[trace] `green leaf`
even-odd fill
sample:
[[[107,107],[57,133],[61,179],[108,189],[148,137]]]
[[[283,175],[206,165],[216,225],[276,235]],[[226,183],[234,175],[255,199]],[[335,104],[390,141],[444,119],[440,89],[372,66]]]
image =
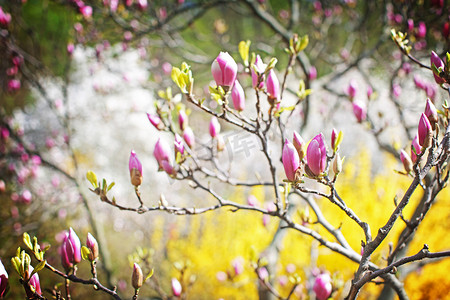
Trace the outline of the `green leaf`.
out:
[[[152,268],[144,280],[144,283],[153,276],[154,272],[154,269]]]
[[[85,247],[87,246],[82,246],[81,251],[81,253],[83,260],[88,260],[90,252],[89,248]]]
[[[94,188],[97,188],[98,187],[98,183],[96,174],[92,171],[88,171],[86,175],[87,180],[91,183]]]
[[[241,57],[244,62],[244,65],[247,66],[249,65],[249,50],[251,42],[252,41],[249,40],[245,41],[241,41],[238,46],[239,52]]]
[[[108,186],[107,191],[110,191],[115,184],[115,182],[113,182]]]
[[[46,260],[45,260],[43,261],[42,261],[35,267],[33,272],[36,273],[40,271],[44,268],[46,264]]]
[[[32,246],[30,235],[26,232],[24,232],[23,237],[23,241],[27,247],[31,250],[33,250],[33,244]]]
[[[107,183],[105,179],[103,177],[102,184],[102,190],[105,191],[106,191],[107,187]]]
[[[14,268],[19,275],[23,277],[23,273],[22,275],[20,271],[21,262],[19,258],[19,257],[16,256],[11,258],[11,262]]]

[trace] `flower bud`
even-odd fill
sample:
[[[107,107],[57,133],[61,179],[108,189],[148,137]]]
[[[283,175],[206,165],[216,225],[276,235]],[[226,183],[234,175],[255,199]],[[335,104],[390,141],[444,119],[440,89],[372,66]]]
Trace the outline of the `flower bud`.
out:
[[[69,257],[67,249],[69,246],[67,245],[68,235],[70,235],[66,231],[61,247],[59,247],[59,253],[61,257],[61,263],[63,267],[66,271],[67,272],[73,267],[73,263],[72,263],[70,258]]]
[[[355,80],[353,79],[352,79],[349,84],[347,88],[346,92],[350,99],[352,99],[356,96],[357,88],[357,84]]]
[[[316,299],[319,300],[326,300],[331,295],[332,289],[331,279],[329,275],[327,274],[321,274],[316,277],[314,284],[313,289],[316,295]]]
[[[143,284],[143,273],[140,267],[137,263],[134,263],[133,267],[132,280],[132,285],[135,290],[139,289]]]
[[[182,289],[181,283],[175,278],[172,278],[171,283],[172,291],[174,296],[179,297],[181,295]]]
[[[266,68],[266,66],[259,55],[257,55],[255,61],[254,66],[259,74],[263,74]],[[258,83],[258,75],[252,67],[251,71],[252,79],[252,85],[255,89]],[[258,87],[260,89],[264,87],[264,75],[262,75],[262,80]]]
[[[130,155],[129,162],[129,167],[131,182],[136,187],[141,185],[142,183],[143,178],[142,173],[142,165],[137,156],[134,150],[132,150]]]
[[[302,137],[295,131],[294,130],[293,137],[293,144],[295,148],[296,149],[300,160],[302,160],[305,156],[305,152],[304,147],[305,143]]]
[[[331,146],[333,150],[334,152],[336,148],[336,141],[338,134],[336,129],[334,128],[332,129],[331,138]]]
[[[80,12],[83,16],[83,17],[87,19],[91,17],[93,11],[91,6],[82,6],[84,7],[80,7]]]
[[[191,128],[187,126],[183,132],[183,138],[188,146],[192,149],[194,147],[195,143],[195,137],[193,132]]]
[[[266,82],[267,91],[269,98],[270,99],[274,100],[279,98],[280,90],[279,80],[278,79],[272,68],[269,72]]]
[[[373,94],[373,90],[372,86],[368,86],[367,89],[367,98],[370,100]]]
[[[33,287],[36,294],[41,295],[43,295],[42,294],[39,277],[38,273],[35,273],[29,280],[29,285]],[[33,291],[26,289],[26,293],[28,298],[31,299],[35,299],[36,297],[31,292]],[[33,272],[34,268],[30,265],[29,265],[27,273],[30,274]]]
[[[425,90],[426,86],[426,82],[420,77],[418,75],[414,75],[414,83],[416,87],[416,88]]]
[[[436,83],[440,85],[441,84],[445,83],[445,81],[444,79],[440,77],[439,73],[436,73],[433,69],[433,65],[439,70],[441,67],[443,71],[444,67],[445,69],[445,66],[443,62],[437,54],[433,51],[432,50],[430,58],[431,66]]]
[[[69,257],[70,262],[74,264],[81,262],[81,243],[77,235],[74,230],[70,227],[69,232],[67,239],[66,250]]]
[[[327,159],[327,153],[323,135],[324,134],[320,133],[312,139],[308,146],[306,155],[307,159],[307,165],[314,176],[318,176],[325,171]]]
[[[238,80],[236,80],[233,88],[232,91],[231,97],[232,97],[234,109],[235,109],[238,111],[243,111],[245,108],[245,96],[244,91]]]
[[[408,27],[408,31],[411,32],[414,30],[414,21],[412,19],[408,19],[407,22]]]
[[[21,82],[18,80],[16,79],[12,79],[8,81],[8,90],[9,92],[13,92],[19,90],[21,86]]]
[[[415,163],[417,159],[417,155],[421,154],[421,147],[419,144],[418,135],[416,135],[413,140],[411,146],[411,158],[413,163]]]
[[[1,6],[0,9],[0,25],[3,27],[7,27],[8,25],[11,21],[11,15],[9,13],[5,13],[2,8]]]
[[[95,238],[89,233],[88,234],[86,244],[87,248],[90,250],[89,257],[88,257],[91,262],[98,258],[99,254],[99,251],[98,244]]]
[[[155,115],[150,115],[152,114],[147,113],[147,116],[151,124],[158,130],[160,130],[164,128],[164,125],[162,121],[159,116]]]
[[[223,151],[225,147],[225,143],[224,139],[222,135],[218,135],[217,138],[217,151],[219,152]]]
[[[221,127],[219,122],[218,121],[218,120],[214,115],[211,119],[209,126],[209,132],[212,138],[216,138],[219,132]]]
[[[300,159],[297,151],[295,147],[286,138],[285,143],[285,144],[283,148],[282,159],[283,164],[286,175],[289,181],[295,181],[296,179],[296,172],[300,165]]]
[[[180,153],[182,156],[184,153],[184,146],[182,138],[176,133],[175,135],[174,144],[175,153]]]
[[[237,73],[237,65],[233,58],[226,52],[220,52],[219,56],[216,58],[212,64],[211,69],[213,77],[216,82],[217,86],[222,86],[227,92],[234,83],[236,79]]]
[[[8,290],[9,287],[8,274],[5,269],[0,259],[0,298],[3,298],[6,294]]]
[[[244,269],[243,262],[244,264],[244,260],[243,258],[239,256],[240,257],[235,258],[232,262],[233,269],[236,276],[237,276],[243,273]]]
[[[309,70],[309,72],[308,76],[310,81],[312,81],[316,79],[317,77],[317,70],[315,66],[311,66]]]
[[[175,169],[172,164],[171,161],[163,160],[162,163],[162,167],[165,172],[169,175],[175,175],[176,172]]]
[[[184,130],[188,125],[188,117],[184,110],[180,110],[179,113],[178,117],[178,121],[180,129],[180,130]]]
[[[428,119],[424,113],[422,113],[419,122],[418,131],[418,135],[419,145],[424,149],[425,149],[431,146],[432,136],[432,128],[430,123]]]
[[[400,158],[403,164],[405,170],[408,175],[411,171],[413,166],[411,159],[407,153],[402,149],[400,153]]]
[[[438,121],[438,114],[436,108],[430,99],[428,97],[425,110],[425,114],[430,122],[431,125],[433,129],[434,130]]]
[[[416,37],[419,39],[424,38],[426,35],[427,30],[426,25],[422,20],[421,22],[419,22],[416,34]]]
[[[342,161],[340,157],[339,153],[336,153],[336,155],[333,164],[333,171],[336,175],[342,172]]]
[[[155,145],[155,146],[153,154],[158,163],[160,169],[162,170],[163,168],[162,162],[165,161],[170,161],[170,158],[171,150],[168,144],[163,141],[160,137]]]
[[[264,281],[269,278],[269,274],[266,268],[265,267],[261,267],[257,269],[257,271],[259,279],[263,280]]]
[[[351,104],[353,104],[353,110],[354,114],[357,119],[358,122],[360,123],[366,119],[367,110],[366,106],[363,102],[359,101],[355,101]]]

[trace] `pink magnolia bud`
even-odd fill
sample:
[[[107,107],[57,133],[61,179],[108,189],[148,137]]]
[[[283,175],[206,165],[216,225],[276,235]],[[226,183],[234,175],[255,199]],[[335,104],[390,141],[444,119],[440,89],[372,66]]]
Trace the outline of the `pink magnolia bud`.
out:
[[[2,298],[5,296],[8,289],[9,284],[8,279],[8,274],[5,269],[0,259],[0,298]]]
[[[139,289],[143,284],[143,273],[140,267],[137,263],[134,263],[133,267],[132,280],[132,285],[135,290]]]
[[[421,89],[425,90],[426,86],[426,82],[420,77],[418,75],[414,75],[414,82],[415,86],[419,89]]]
[[[0,25],[6,28],[11,21],[11,15],[9,13],[5,13],[2,8],[1,6],[0,9]]]
[[[180,153],[182,156],[184,153],[184,146],[182,138],[177,134],[175,134],[174,145],[175,153]]]
[[[180,130],[184,130],[187,127],[188,123],[188,117],[184,110],[180,110],[179,113],[178,117],[178,121],[180,129]]]
[[[148,6],[148,4],[147,0],[137,0],[137,4],[139,9],[141,10],[145,10]]]
[[[400,153],[400,158],[406,172],[407,173],[409,174],[411,172],[413,165],[411,159],[407,153],[402,149]]]
[[[90,250],[89,257],[88,257],[91,262],[98,258],[99,254],[99,249],[98,244],[95,238],[89,233],[88,234],[86,244],[87,248]]]
[[[255,61],[254,65],[259,73],[261,74],[265,72],[266,66],[259,55],[257,55]],[[252,81],[252,85],[255,89],[258,83],[258,76],[253,69],[251,69]],[[262,79],[262,80],[258,87],[260,89],[264,87],[264,75]]]
[[[61,247],[59,247],[59,253],[61,257],[61,263],[63,267],[66,271],[67,273],[73,266],[73,264],[70,259],[68,255],[67,248],[68,232],[65,232],[65,233]]]
[[[32,197],[32,195],[30,191],[28,190],[24,190],[22,193],[21,198],[23,202],[23,203],[27,204],[31,203]]]
[[[209,126],[209,132],[212,138],[216,138],[219,133],[221,128],[220,123],[219,123],[217,118],[214,116],[213,118],[212,116]]]
[[[355,97],[357,90],[357,84],[355,80],[353,79],[352,79],[349,84],[346,90],[346,92],[350,99],[353,99]]]
[[[392,87],[392,92],[395,98],[399,98],[402,92],[402,90],[401,86],[395,83],[394,83]]]
[[[5,127],[2,127],[0,130],[0,138],[6,141],[9,138],[10,134],[9,130]]]
[[[174,166],[173,168],[172,162],[167,160],[164,160],[161,162],[163,170],[169,175],[175,175],[176,172]]]
[[[309,72],[308,76],[310,81],[312,81],[316,79],[317,77],[317,70],[315,66],[311,66],[309,70]]]
[[[272,68],[269,72],[268,76],[266,81],[267,91],[268,94],[270,99],[278,99],[279,97],[280,91],[280,87],[278,79]]]
[[[421,22],[419,22],[416,34],[416,37],[419,39],[424,38],[426,35],[427,30],[426,25],[422,20]]]
[[[155,146],[153,154],[159,165],[159,169],[163,169],[162,161],[170,161],[170,158],[171,150],[168,144],[164,141],[159,138]]]
[[[220,52],[220,53],[213,63],[212,62],[211,70],[213,77],[216,82],[217,86],[227,87],[229,89],[234,83],[236,79],[237,73],[237,65],[233,58],[226,52]]]
[[[183,138],[188,146],[192,149],[194,147],[195,143],[195,137],[193,132],[191,128],[187,126],[183,132]]]
[[[168,62],[164,62],[162,65],[162,69],[164,73],[164,74],[169,75],[171,74],[172,69],[172,65]]]
[[[74,230],[70,227],[69,231],[65,245],[65,250],[67,254],[69,262],[73,264],[78,264],[81,260],[81,243],[77,235]]]
[[[238,80],[236,80],[233,87],[231,96],[233,101],[233,105],[236,110],[239,111],[243,111],[245,108],[245,96],[244,91]]]
[[[320,133],[312,139],[308,146],[307,151],[307,165],[309,169],[313,175],[318,176],[325,171],[327,159],[327,153],[323,135],[324,134]]]
[[[431,146],[432,134],[432,128],[430,123],[428,119],[424,113],[422,113],[419,121],[418,130],[418,135],[419,145],[423,148],[427,148]]]
[[[408,31],[411,32],[414,30],[414,21],[412,19],[408,19],[407,21]]]
[[[261,280],[265,281],[267,278],[268,280],[269,274],[266,268],[265,267],[261,267],[257,269],[258,276]]]
[[[282,159],[283,164],[286,175],[289,181],[295,181],[296,173],[296,172],[300,165],[300,159],[297,151],[295,147],[290,143],[288,139],[285,139],[285,144],[283,148]]]
[[[21,86],[21,82],[18,80],[16,79],[12,79],[8,81],[8,90],[9,92],[13,92],[19,90]]]
[[[164,128],[164,125],[162,121],[159,116],[155,115],[150,115],[152,114],[147,113],[147,116],[150,122],[157,130],[162,130],[160,129]]]
[[[249,195],[247,199],[247,203],[249,206],[256,207],[258,206],[258,202],[257,198],[253,195]]]
[[[430,99],[428,97],[425,110],[425,114],[430,122],[434,130],[436,124],[438,121],[438,114],[436,108]]]
[[[305,152],[304,147],[305,143],[303,139],[300,135],[300,134],[295,131],[294,130],[293,137],[293,144],[298,154],[300,160],[302,160],[305,156]]]
[[[425,91],[428,98],[434,99],[436,95],[437,91],[437,89],[435,85],[433,84],[427,83],[425,87]]]
[[[433,64],[439,70],[440,68],[444,69],[445,66],[443,62],[437,54],[433,51],[432,50],[430,58],[431,66],[432,68]],[[445,83],[445,80],[438,75],[440,74],[436,74],[434,70],[433,69],[433,74],[436,82],[437,84],[441,84]]]
[[[142,165],[137,156],[137,155],[134,150],[132,150],[130,155],[129,162],[129,170],[130,174],[131,182],[136,187],[142,184],[143,176],[142,169]]]
[[[80,7],[80,11],[84,18],[86,18],[86,19],[91,17],[92,15],[92,7],[90,6],[82,6],[84,7]]]
[[[331,138],[331,146],[334,152],[334,150],[336,145],[336,141],[338,134],[336,129],[334,128],[332,129]]]
[[[366,119],[367,110],[366,106],[363,102],[359,101],[355,101],[351,104],[353,104],[353,110],[354,114],[357,119],[358,122],[360,123]]]
[[[243,258],[239,256],[240,257],[235,258],[232,262],[233,269],[236,276],[237,276],[243,273],[244,269],[244,260]]]
[[[373,94],[373,90],[372,86],[368,86],[367,89],[367,98],[370,100]]]
[[[326,300],[331,295],[332,289],[331,279],[329,275],[327,274],[321,274],[316,277],[314,284],[313,289],[316,295],[316,299],[319,300]]]
[[[68,43],[67,46],[67,52],[70,56],[71,54],[72,56],[74,49],[75,48],[73,43]]]
[[[416,135],[413,140],[411,146],[411,158],[413,162],[414,163],[415,163],[417,159],[417,155],[421,154],[421,147],[419,144],[418,135]]]
[[[182,289],[181,283],[175,278],[172,278],[171,283],[172,291],[174,296],[179,297],[181,295]]]
[[[18,67],[15,65],[13,66],[12,67],[7,69],[6,74],[9,76],[13,76],[17,74],[18,72]]]
[[[38,273],[36,273],[30,278],[29,283],[29,285],[34,287],[36,293],[40,295],[42,295],[42,294],[39,277]],[[35,297],[32,293],[31,295],[31,291],[26,290],[26,291],[28,298],[33,299],[35,299]],[[30,275],[33,271],[34,269],[30,264],[29,266],[28,272]]]

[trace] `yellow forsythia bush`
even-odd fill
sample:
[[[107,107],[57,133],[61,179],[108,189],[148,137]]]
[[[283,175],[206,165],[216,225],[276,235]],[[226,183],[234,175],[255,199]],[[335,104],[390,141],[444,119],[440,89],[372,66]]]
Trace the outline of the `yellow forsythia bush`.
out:
[[[278,220],[272,217],[264,227],[261,213],[246,211],[229,212],[226,208],[199,216],[183,217],[176,219],[177,225],[171,232],[167,245],[158,244],[161,235],[157,233],[152,239],[155,250],[160,252],[164,247],[168,254],[167,260],[171,262],[190,262],[187,271],[189,276],[195,275],[195,282],[189,286],[188,299],[258,299],[257,278],[250,262],[255,252],[258,257],[269,244],[278,225]],[[395,196],[401,197],[411,181],[409,177],[393,172],[401,169],[401,164],[390,157],[385,158],[386,166],[379,175],[373,175],[369,154],[363,151],[358,159],[348,160],[337,182],[337,190],[348,206],[362,219],[370,224],[373,237],[387,220],[395,206],[394,201]],[[291,269],[301,277],[301,283],[298,289],[299,293],[291,299],[308,299],[307,291],[308,279],[312,278],[311,271],[315,268],[329,271],[339,290],[334,294],[336,298],[341,298],[357,267],[356,263],[322,246],[311,238],[288,228],[279,255],[279,259],[275,276],[275,287],[286,297],[293,285],[285,280],[289,274],[287,269]],[[415,240],[410,244],[409,254],[416,254],[426,242],[432,251],[447,249],[450,242],[448,234],[450,209],[450,194],[448,189],[444,189],[416,233]],[[450,279],[447,274],[450,267],[450,260],[444,259],[413,271],[406,277],[405,286],[411,299],[437,299],[450,289]],[[325,216],[333,226],[341,228],[342,232],[355,251],[359,252],[364,235],[360,227],[326,199],[317,199]],[[405,226],[402,220],[398,220],[391,233],[372,257],[372,261],[385,267],[389,241],[395,245],[398,236]],[[370,283],[363,288],[360,294],[360,299],[376,299],[383,286]],[[238,257],[244,258],[244,270],[242,274],[224,280],[225,273],[234,274],[232,261]],[[261,206],[267,201],[271,200],[271,191],[256,187],[251,192],[259,201]],[[414,194],[404,213],[406,220],[410,217],[422,194],[420,187]],[[237,202],[244,203],[248,195],[243,189],[236,189],[228,198]],[[334,241],[333,237],[317,224],[313,224],[315,220],[312,210],[310,210],[311,226],[328,239]],[[179,273],[172,267],[169,271],[173,277],[178,277]],[[306,207],[306,203],[300,202],[300,207]],[[294,216],[295,221],[300,222],[299,216]],[[165,225],[160,221],[161,228]]]

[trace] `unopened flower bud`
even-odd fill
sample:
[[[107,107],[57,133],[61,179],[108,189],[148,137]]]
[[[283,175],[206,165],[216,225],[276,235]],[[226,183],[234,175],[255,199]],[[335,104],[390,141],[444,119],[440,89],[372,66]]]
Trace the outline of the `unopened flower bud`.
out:
[[[418,131],[418,135],[419,145],[424,149],[425,149],[431,146],[432,137],[432,133],[433,133],[431,125],[428,119],[424,113],[422,113],[419,122]]]
[[[245,96],[244,91],[238,80],[236,80],[233,87],[231,96],[233,101],[233,105],[236,110],[239,111],[243,111],[245,108]]]
[[[305,143],[303,139],[300,135],[300,134],[295,131],[294,130],[293,137],[293,144],[295,148],[297,151],[300,161],[305,157],[305,151],[304,149]]]
[[[216,138],[219,132],[221,127],[219,121],[218,123],[218,119],[214,116],[213,116],[210,122],[209,127],[209,132],[212,138]]]
[[[8,274],[5,269],[0,259],[0,299],[2,299],[6,294],[8,290],[9,284],[8,278]]]
[[[311,66],[309,70],[309,72],[308,76],[310,81],[312,81],[316,79],[317,77],[317,70],[315,66]]]
[[[90,250],[89,257],[88,257],[91,262],[98,258],[99,252],[98,244],[95,238],[89,233],[88,234],[86,244],[87,248]]]
[[[430,61],[433,72],[434,77],[437,84],[441,84],[445,83],[445,80],[439,76],[441,75],[433,70],[433,65],[439,70],[441,67],[442,71],[445,67],[444,63],[443,62],[439,56],[433,51],[431,52]]]
[[[424,38],[426,35],[427,30],[426,25],[422,20],[421,22],[419,22],[416,34],[416,37],[419,39]]]
[[[158,163],[160,169],[162,170],[163,168],[162,162],[166,160],[166,161],[170,161],[170,158],[171,150],[169,146],[165,141],[160,138],[159,138],[155,146],[153,154]]]
[[[220,152],[224,150],[225,146],[225,142],[222,135],[218,135],[217,138],[217,151]]]
[[[331,295],[332,289],[331,279],[329,275],[325,273],[317,276],[314,283],[313,289],[316,295],[316,299],[319,300],[326,300]]]
[[[41,295],[43,295],[42,294],[39,277],[38,273],[35,273],[29,280],[29,285],[33,287],[36,294]],[[29,299],[35,299],[35,297],[32,293],[31,295],[31,290],[26,290],[27,295]],[[34,268],[30,265],[29,264],[28,273],[29,274],[31,274],[33,272]]]
[[[421,147],[419,144],[418,135],[416,135],[413,140],[411,144],[411,158],[413,163],[415,163],[417,159],[417,155],[421,154]]]
[[[179,113],[178,117],[178,121],[180,129],[180,130],[184,130],[187,127],[188,123],[188,117],[184,110],[180,110]]]
[[[7,27],[8,25],[11,21],[11,15],[9,13],[5,13],[2,8],[1,6],[0,9],[0,25],[3,27]]]
[[[130,155],[129,162],[129,170],[130,174],[131,182],[136,187],[141,185],[142,183],[143,178],[142,173],[142,165],[137,156],[134,150],[132,150]]]
[[[188,146],[192,149],[194,147],[195,143],[195,136],[191,128],[187,126],[183,132],[183,138]]]
[[[363,102],[359,101],[354,101],[353,104],[353,110],[354,114],[357,119],[358,122],[360,123],[366,119],[367,110],[366,106]]]
[[[182,289],[181,283],[175,278],[172,278],[171,283],[172,291],[174,296],[179,297],[181,295]]]
[[[140,267],[137,263],[134,263],[133,267],[132,280],[132,285],[135,290],[139,289],[143,284],[143,273]]]
[[[346,92],[350,99],[352,99],[356,96],[357,88],[357,84],[355,80],[353,79],[352,79],[349,84],[347,88]]]
[[[307,165],[309,169],[313,175],[318,176],[324,172],[326,167],[327,157],[327,153],[323,135],[324,134],[320,133],[312,139],[308,146],[306,155],[307,159]]]
[[[263,74],[266,68],[266,66],[259,55],[257,55],[254,64],[254,66],[259,74]],[[256,88],[258,84],[258,75],[252,67],[251,71],[252,79],[252,84],[253,88]],[[264,87],[264,75],[262,75],[262,79],[258,87],[260,89]]]
[[[403,150],[401,150],[400,154],[400,158],[404,167],[405,171],[409,174],[411,172],[413,165],[412,161],[408,154]]]
[[[184,146],[182,138],[177,134],[175,134],[174,145],[175,153],[180,153],[182,156],[184,153]]]
[[[266,83],[267,91],[269,98],[269,99],[274,100],[279,98],[280,92],[280,88],[279,81],[273,69],[271,69],[267,77]]]
[[[336,155],[333,164],[333,171],[336,175],[342,172],[342,159],[340,157],[339,153],[336,153]]]
[[[300,159],[296,149],[295,149],[294,145],[292,145],[286,138],[284,148],[283,146],[282,161],[287,179],[288,178],[289,181],[295,181],[296,179],[296,172],[300,165]]]
[[[438,114],[436,108],[429,98],[428,97],[425,110],[425,114],[430,122],[431,125],[433,129],[434,130],[438,121]]]
[[[331,138],[331,146],[334,152],[335,152],[337,147],[336,146],[336,141],[338,134],[336,129],[334,128],[332,129]]]
[[[237,73],[237,65],[233,58],[226,52],[221,52],[218,56],[214,61],[211,67],[211,70],[213,77],[216,82],[217,86],[222,86],[227,92],[234,83],[236,79]]]
[[[152,115],[148,113],[147,112],[147,116],[151,124],[158,130],[160,130],[164,128],[164,124],[160,118],[160,117],[156,115]]]

